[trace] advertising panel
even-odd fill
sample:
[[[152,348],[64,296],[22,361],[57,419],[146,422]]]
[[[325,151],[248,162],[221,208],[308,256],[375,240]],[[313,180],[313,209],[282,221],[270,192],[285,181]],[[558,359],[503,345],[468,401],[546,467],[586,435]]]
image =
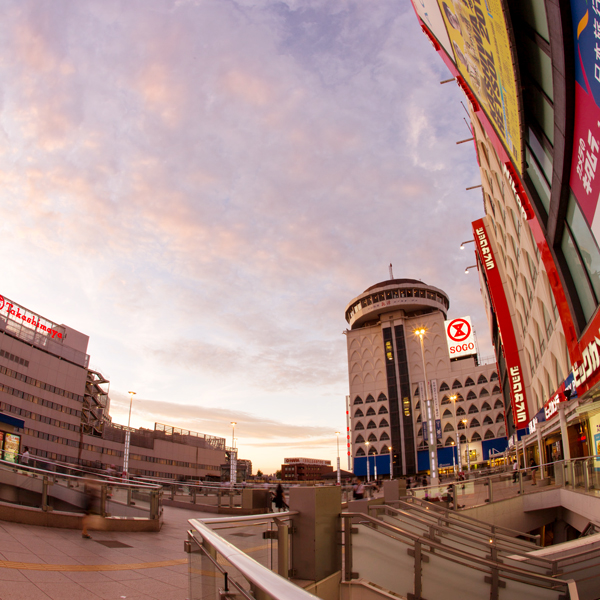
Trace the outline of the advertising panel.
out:
[[[450,359],[468,356],[471,356],[477,353],[474,334],[470,318],[466,317],[458,318],[451,320],[444,321],[446,336]]]
[[[412,0],[415,11],[449,56],[453,57],[452,45],[448,36],[445,25],[437,0]]]
[[[491,298],[495,311],[502,340],[508,374],[508,381],[510,388],[513,421],[517,430],[527,427],[529,422],[527,400],[523,375],[516,338],[504,287],[497,266],[494,253],[483,220],[481,219],[472,223],[477,250],[487,280]]]
[[[18,458],[20,442],[20,436],[15,434],[5,433],[3,455],[3,460],[14,463],[18,462]]]
[[[455,64],[462,77],[474,95],[502,141],[519,173],[523,172],[523,158],[517,78],[508,31],[501,0],[439,0],[438,2],[452,47]]]
[[[574,137],[570,186],[589,224],[596,239],[600,239],[600,213],[597,208],[600,191],[600,174],[597,174],[600,149],[600,54],[597,37],[600,33],[600,7],[596,1],[590,4],[589,0],[571,0],[571,7],[575,49],[575,102]]]

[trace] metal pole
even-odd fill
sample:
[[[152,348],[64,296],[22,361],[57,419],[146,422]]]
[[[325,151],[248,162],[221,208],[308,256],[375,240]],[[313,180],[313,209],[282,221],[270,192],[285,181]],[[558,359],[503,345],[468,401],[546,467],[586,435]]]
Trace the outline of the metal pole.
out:
[[[130,447],[130,421],[131,417],[133,396],[137,393],[133,391],[129,391],[130,397],[130,405],[128,421],[128,429],[126,432],[125,440],[124,457],[124,468],[123,470],[127,479],[129,478],[129,469]]]
[[[433,417],[431,393],[428,383],[425,358],[424,353],[424,342],[423,338],[425,331],[423,328],[414,332],[419,336],[422,359],[423,372],[425,383],[426,395],[427,403],[426,401],[427,415],[426,413],[428,428],[429,446],[431,481],[431,485],[438,485],[437,458],[437,443],[435,425]]]
[[[388,449],[390,456],[390,482],[393,478],[393,457],[392,448],[391,445]]]
[[[456,443],[458,458],[458,472],[462,471],[462,464],[460,450],[460,438],[458,429],[457,424],[457,418],[456,411],[457,409],[456,404],[457,398],[456,394],[453,395],[454,401],[454,423],[455,427]]]
[[[370,480],[370,471],[369,456],[368,449],[369,443],[368,441],[364,444],[366,444],[367,450],[366,454],[367,466],[367,482],[371,481]]]
[[[339,438],[340,431],[336,432],[337,444],[337,484],[341,486],[341,480],[340,459]]]

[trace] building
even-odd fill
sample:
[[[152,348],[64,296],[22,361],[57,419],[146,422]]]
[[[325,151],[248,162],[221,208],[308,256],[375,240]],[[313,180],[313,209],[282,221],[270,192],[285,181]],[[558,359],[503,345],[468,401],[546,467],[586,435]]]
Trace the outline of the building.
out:
[[[442,290],[413,279],[391,279],[372,286],[348,304],[344,315],[351,329],[346,330],[350,388],[347,411],[349,417],[348,452],[352,457],[355,475],[367,475],[367,454],[369,458],[369,476],[389,475],[391,463],[394,477],[410,475],[429,469],[428,442],[424,431],[426,392],[423,366],[424,362],[435,411],[438,466],[444,470],[459,464],[464,468],[488,461],[491,453],[506,449],[505,409],[495,362],[479,364],[474,342],[460,343],[467,347],[465,355],[451,358],[446,331],[452,323],[459,322],[465,335],[470,327],[469,319],[457,319],[446,325],[449,298]],[[424,361],[416,329],[426,329],[424,343]]]
[[[13,425],[15,431],[2,433],[2,449],[6,453],[6,444],[19,447],[28,446],[33,461],[49,460],[103,469],[112,464],[122,469],[126,428],[112,423],[109,413],[108,381],[99,373],[89,368],[88,337],[68,326],[55,323],[0,295],[0,409],[6,422]],[[130,474],[170,478],[219,478],[221,465],[225,457],[225,439],[180,429],[157,423],[154,429],[132,429],[129,468]]]
[[[546,461],[598,453],[600,438],[600,360],[598,351],[600,324],[600,289],[599,210],[600,176],[596,178],[600,148],[600,64],[597,52],[597,32],[600,25],[600,7],[584,0],[528,0],[486,3],[483,11],[480,2],[412,0],[421,28],[464,92],[470,107],[484,194],[484,216],[473,225],[482,288],[499,357],[500,376],[510,394],[507,421],[511,445],[523,438],[528,460]]]
[[[333,468],[330,460],[325,460],[309,458],[284,458],[284,463],[281,468],[281,480],[286,481],[314,481],[322,479],[324,475],[333,472]]]
[[[252,461],[245,459],[237,459],[235,464],[236,478],[236,482],[240,483],[248,480],[252,475]],[[221,468],[220,481],[223,482],[231,482],[231,454],[230,450],[226,450],[226,456],[227,462],[221,465],[220,470]]]

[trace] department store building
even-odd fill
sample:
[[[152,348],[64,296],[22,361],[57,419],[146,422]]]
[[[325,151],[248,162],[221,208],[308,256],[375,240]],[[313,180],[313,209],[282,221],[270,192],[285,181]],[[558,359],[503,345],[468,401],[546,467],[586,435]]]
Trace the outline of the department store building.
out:
[[[509,442],[526,461],[546,462],[597,454],[600,447],[600,351],[600,252],[597,244],[600,231],[598,156],[600,152],[600,59],[596,49],[600,20],[600,6],[583,0],[458,1],[412,0],[421,28],[465,95],[481,174],[482,217],[472,224],[475,254],[479,270],[480,286],[498,359],[500,385],[511,400],[506,403]]]
[[[41,465],[46,461],[104,469],[113,464],[120,470],[124,463],[124,450],[127,427],[113,423],[110,414],[109,382],[101,373],[89,368],[88,337],[66,325],[53,322],[5,297],[0,296],[0,454],[4,460],[16,461],[23,448],[28,446],[33,463]],[[156,423],[154,430],[130,428],[129,474],[152,477],[220,480],[221,464],[225,462],[225,439]]]
[[[440,289],[412,279],[392,279],[373,285],[346,306],[345,317],[349,327],[345,332],[347,341],[350,394],[347,398],[348,438],[348,454],[353,464],[354,475],[367,476],[367,455],[369,478],[389,476],[391,468],[394,477],[415,475],[430,468],[425,415],[427,391],[426,380],[435,410],[437,463],[441,472],[451,471],[460,466],[465,470],[486,464],[507,448],[504,400],[494,358],[487,364],[479,364],[474,343],[466,356],[451,358],[446,332],[449,301],[447,294]],[[423,327],[426,331],[422,355],[419,338],[414,332]]]

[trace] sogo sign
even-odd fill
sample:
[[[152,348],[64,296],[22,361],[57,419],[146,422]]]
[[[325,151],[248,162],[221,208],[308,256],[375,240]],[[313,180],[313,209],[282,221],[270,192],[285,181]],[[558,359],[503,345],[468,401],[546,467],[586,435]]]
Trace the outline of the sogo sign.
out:
[[[470,317],[465,317],[444,322],[449,352],[451,358],[456,358],[476,354],[476,349],[474,336],[472,327]]]

